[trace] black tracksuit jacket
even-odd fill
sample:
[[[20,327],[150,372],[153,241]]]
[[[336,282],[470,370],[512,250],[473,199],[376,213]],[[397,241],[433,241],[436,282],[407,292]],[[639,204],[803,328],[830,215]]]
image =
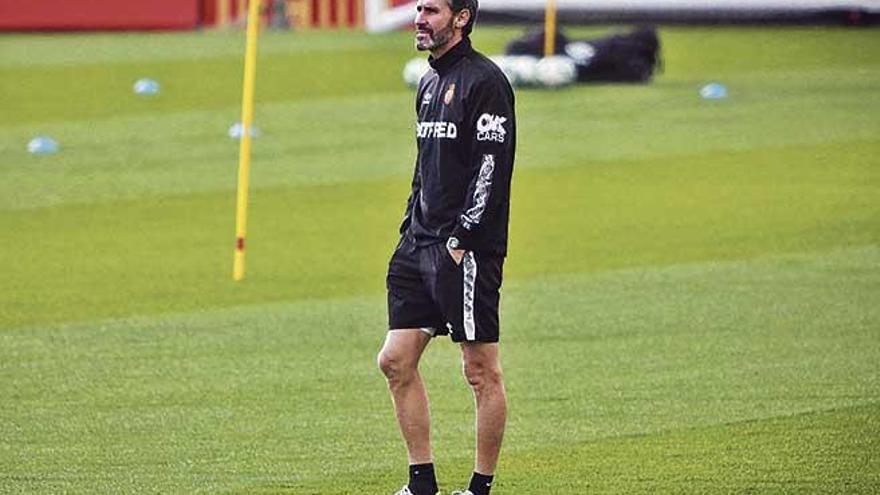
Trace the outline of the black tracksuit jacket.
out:
[[[510,187],[514,159],[516,134],[513,90],[501,70],[483,55],[473,50],[469,39],[465,38],[439,59],[428,59],[432,69],[421,78],[415,104],[418,120],[416,129],[418,153],[411,193],[400,232],[421,246],[445,242],[451,237],[457,238],[460,249],[504,256],[507,251]]]

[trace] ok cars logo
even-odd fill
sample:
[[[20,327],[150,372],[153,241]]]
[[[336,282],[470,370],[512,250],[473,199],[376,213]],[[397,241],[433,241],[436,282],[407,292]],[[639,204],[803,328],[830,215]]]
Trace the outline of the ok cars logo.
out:
[[[507,121],[507,117],[498,116],[485,113],[478,118],[476,125],[477,130],[476,137],[477,141],[492,141],[500,143],[504,143],[506,136],[506,131],[503,124]]]

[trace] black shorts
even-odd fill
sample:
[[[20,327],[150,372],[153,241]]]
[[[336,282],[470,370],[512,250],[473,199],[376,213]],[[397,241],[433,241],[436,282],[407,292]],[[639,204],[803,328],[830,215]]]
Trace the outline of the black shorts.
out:
[[[488,255],[467,251],[461,263],[457,265],[443,243],[420,247],[404,236],[391,258],[387,278],[389,329],[423,329],[434,336],[451,334],[453,342],[499,342],[499,304],[504,256]]]

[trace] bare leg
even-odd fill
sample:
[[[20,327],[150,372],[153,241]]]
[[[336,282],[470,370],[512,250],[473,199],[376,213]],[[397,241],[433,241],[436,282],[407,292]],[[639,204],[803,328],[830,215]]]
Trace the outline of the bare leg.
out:
[[[476,450],[475,471],[484,475],[494,475],[502,443],[507,414],[506,395],[500,363],[497,343],[466,343],[461,346],[462,351],[464,375],[473,391],[476,405]]]
[[[418,370],[419,360],[431,337],[425,332],[417,329],[401,329],[388,332],[384,345],[378,356],[378,363],[388,382],[401,432],[406,444],[410,464],[421,464],[433,462],[430,441],[430,418],[427,394]]]

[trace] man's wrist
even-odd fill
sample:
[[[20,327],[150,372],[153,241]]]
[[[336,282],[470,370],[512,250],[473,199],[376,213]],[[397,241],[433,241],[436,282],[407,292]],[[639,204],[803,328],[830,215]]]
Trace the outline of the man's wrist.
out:
[[[461,223],[455,226],[450,234],[450,239],[454,238],[456,244],[455,249],[459,249],[467,251],[473,250],[473,247],[475,235],[473,231],[466,229]]]

